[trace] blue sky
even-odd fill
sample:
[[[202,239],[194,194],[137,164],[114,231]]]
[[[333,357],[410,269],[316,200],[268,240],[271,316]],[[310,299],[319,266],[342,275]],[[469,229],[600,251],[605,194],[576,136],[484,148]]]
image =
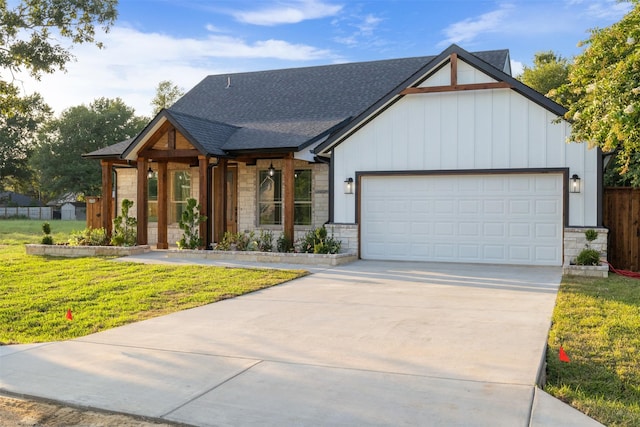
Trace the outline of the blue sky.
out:
[[[100,50],[93,46],[76,46],[72,50],[78,60],[68,65],[68,72],[44,77],[40,83],[22,76],[26,92],[39,91],[57,113],[68,107],[90,102],[97,97],[120,97],[139,114],[149,115],[156,85],[162,80],[170,80],[185,89],[190,89],[206,75],[437,54],[454,42],[469,51],[507,48],[511,51],[512,67],[517,72],[532,62],[534,52],[552,50],[568,58],[581,53],[579,42],[587,38],[589,29],[608,26],[617,21],[631,8],[630,3],[619,3],[614,0],[370,0],[360,1],[320,0],[236,0],[232,1],[180,0],[120,0],[118,21],[108,34],[98,33],[97,37],[107,48]]]

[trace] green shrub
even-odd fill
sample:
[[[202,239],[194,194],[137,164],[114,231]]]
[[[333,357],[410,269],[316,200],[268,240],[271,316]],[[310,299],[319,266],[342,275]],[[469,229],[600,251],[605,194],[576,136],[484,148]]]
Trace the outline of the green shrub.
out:
[[[235,242],[235,233],[227,232],[225,232],[221,241],[217,242],[217,243],[214,249],[216,250],[227,251],[231,250],[231,245],[236,243]]]
[[[294,246],[292,240],[290,240],[283,232],[278,238],[276,243],[277,251],[280,252],[286,253],[287,252],[291,252],[294,250]]]
[[[598,232],[592,229],[589,229],[585,231],[585,237],[588,242],[591,242],[597,239],[598,235]]]
[[[254,251],[259,250],[260,245],[258,241],[255,237],[255,233],[253,231],[249,232],[248,231],[235,233],[225,232],[222,241],[217,243],[215,249],[227,251],[231,250],[240,251]]]
[[[45,235],[47,235],[51,234],[51,228],[49,223],[48,222],[44,222],[42,225],[42,230]]]
[[[260,233],[257,244],[258,244],[258,249],[263,252],[269,252],[273,251],[273,232],[269,230],[261,230]]]
[[[179,249],[196,249],[203,246],[203,242],[199,234],[199,225],[207,220],[206,216],[200,214],[200,206],[194,198],[188,198],[186,206],[182,213],[181,219],[179,222],[180,229],[183,230],[183,236],[177,243]]]
[[[46,245],[53,245],[54,241],[53,242],[53,238],[51,235],[47,234],[48,235],[43,236],[41,242],[41,244]]]
[[[121,205],[121,215],[115,218],[113,235],[111,239],[111,244],[115,246],[134,246],[137,242],[137,219],[129,216],[129,211],[134,202],[124,198]]]
[[[577,265],[600,265],[600,254],[598,250],[592,249],[583,249],[577,256],[575,261]]]
[[[336,254],[340,252],[341,246],[341,241],[334,239],[333,234],[329,237],[326,228],[324,226],[308,231],[298,243],[299,252],[321,254]]]
[[[69,246],[103,246],[108,245],[109,241],[105,228],[87,228],[81,231],[76,231],[72,232],[68,242]]]

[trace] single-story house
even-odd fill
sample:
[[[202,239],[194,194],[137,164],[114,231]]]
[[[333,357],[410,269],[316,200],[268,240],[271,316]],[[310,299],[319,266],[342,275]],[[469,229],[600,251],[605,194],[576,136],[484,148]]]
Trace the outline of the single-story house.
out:
[[[566,109],[512,77],[508,50],[469,52],[453,44],[439,55],[268,71],[208,76],[171,107],[160,112],[137,137],[85,155],[102,161],[103,224],[108,230],[123,198],[132,199],[138,220],[138,241],[167,248],[180,237],[177,221],[188,197],[196,198],[209,220],[199,229],[208,246],[220,240],[225,232],[268,229],[292,238],[323,224],[349,249],[365,259],[524,264],[533,265],[562,265],[567,227],[598,227],[601,223],[601,154],[581,143],[567,143],[571,125],[562,119]]]
[[[9,191],[0,192],[0,207],[20,207],[43,206],[43,203],[41,201],[26,195],[21,194]]]

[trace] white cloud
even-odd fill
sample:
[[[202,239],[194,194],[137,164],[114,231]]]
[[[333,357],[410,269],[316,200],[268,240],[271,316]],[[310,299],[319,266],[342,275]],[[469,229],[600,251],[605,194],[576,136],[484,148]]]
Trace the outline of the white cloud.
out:
[[[510,62],[512,74],[512,76],[516,77],[520,75],[524,70],[524,65],[522,62],[511,59]]]
[[[591,17],[599,19],[619,19],[620,16],[630,11],[633,7],[632,3],[623,2],[619,2],[615,0],[607,0],[603,1],[590,2],[586,10],[586,14]]]
[[[383,19],[372,14],[368,14],[365,16],[355,15],[334,20],[331,24],[337,27],[342,23],[346,21],[349,28],[355,28],[356,30],[347,35],[341,35],[333,37],[333,41],[351,47],[367,45],[376,45],[381,43],[375,33],[378,28],[379,24],[383,22]]]
[[[43,76],[39,83],[25,74],[20,76],[26,93],[38,92],[42,94],[46,102],[58,113],[71,106],[86,104],[99,97],[121,97],[127,105],[134,107],[137,113],[149,115],[151,110],[150,102],[154,95],[157,84],[163,80],[170,80],[179,86],[189,89],[207,75],[241,71],[235,67],[242,60],[272,59],[290,61],[335,60],[336,56],[332,52],[301,44],[294,44],[280,40],[264,40],[251,43],[239,38],[217,35],[209,35],[203,38],[177,38],[157,33],[143,33],[131,28],[115,27],[107,34],[100,37],[107,48],[100,50],[91,45],[76,45],[72,51],[78,60],[67,64],[67,71]]]
[[[265,26],[271,26],[283,24],[293,24],[308,20],[323,18],[335,15],[341,11],[343,6],[334,4],[326,3],[316,0],[303,0],[299,1],[291,1],[280,6],[265,8],[260,10],[246,11],[238,11],[232,12],[232,16],[240,22]]]
[[[377,28],[378,24],[382,22],[382,19],[369,14],[369,15],[365,16],[364,20],[358,25],[359,32],[363,35],[368,35],[372,34],[375,29]]]
[[[509,16],[510,12],[513,7],[510,5],[502,5],[499,9],[486,13],[474,18],[468,18],[462,21],[457,22],[450,25],[443,31],[446,37],[439,45],[441,46],[453,43],[459,44],[462,43],[469,43],[475,39],[480,34],[500,31],[505,22]]]

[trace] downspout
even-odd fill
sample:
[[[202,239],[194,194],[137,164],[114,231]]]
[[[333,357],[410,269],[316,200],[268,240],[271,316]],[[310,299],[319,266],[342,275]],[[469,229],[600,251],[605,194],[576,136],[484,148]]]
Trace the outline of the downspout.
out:
[[[604,191],[604,157],[605,155],[602,151],[600,147],[598,147],[597,164],[597,215],[596,222],[598,227],[603,227],[603,213]]]
[[[328,195],[329,199],[328,203],[329,217],[327,223],[326,221],[324,225],[333,223],[334,218],[333,207],[333,181],[334,171],[332,159],[333,151],[332,151],[329,159],[316,155],[314,160],[319,163],[329,164],[329,193]]]

